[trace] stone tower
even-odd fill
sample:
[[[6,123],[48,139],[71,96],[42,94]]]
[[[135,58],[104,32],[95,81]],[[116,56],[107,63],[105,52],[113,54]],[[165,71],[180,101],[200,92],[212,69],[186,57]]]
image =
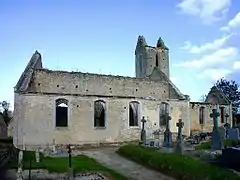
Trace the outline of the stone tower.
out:
[[[154,68],[157,68],[163,72],[169,79],[169,50],[166,46],[160,36],[157,42],[156,47],[148,46],[144,37],[139,35],[138,39],[137,44],[135,51],[135,73],[137,78],[143,78],[149,76],[152,72]]]

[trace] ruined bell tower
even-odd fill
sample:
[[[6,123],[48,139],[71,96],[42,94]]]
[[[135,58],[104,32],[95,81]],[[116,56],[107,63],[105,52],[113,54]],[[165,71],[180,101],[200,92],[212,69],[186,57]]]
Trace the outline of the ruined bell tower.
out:
[[[137,44],[135,51],[135,74],[137,78],[143,78],[148,76],[150,76],[155,67],[161,71],[169,78],[169,50],[168,48],[160,37],[157,42],[156,47],[150,46],[148,46],[144,37],[139,35],[138,39]]]

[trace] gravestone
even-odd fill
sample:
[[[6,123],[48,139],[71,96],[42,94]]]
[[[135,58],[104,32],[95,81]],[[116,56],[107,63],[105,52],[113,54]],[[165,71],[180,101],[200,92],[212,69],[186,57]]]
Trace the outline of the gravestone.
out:
[[[239,129],[237,128],[232,128],[228,130],[228,136],[229,140],[238,141],[240,140],[239,133]]]
[[[169,122],[171,119],[171,115],[170,117],[168,113],[164,115],[164,116],[166,123],[166,129],[164,133],[164,139],[163,146],[166,147],[172,147],[172,134],[169,127]]]
[[[18,156],[18,165],[17,176],[17,180],[23,180],[23,168],[22,170],[23,166],[22,162],[23,160],[23,152],[24,151],[20,150]]]
[[[210,115],[211,118],[213,118],[213,124],[212,139],[212,144],[211,148],[215,150],[221,150],[223,146],[223,144],[221,136],[218,129],[218,118],[220,115],[217,111],[217,109],[213,109],[211,114]]]
[[[224,125],[225,133],[225,139],[228,139],[229,138],[228,134],[229,132],[229,128],[230,130],[231,126],[229,123],[225,123]]]
[[[146,120],[145,124],[144,129],[146,133],[146,139],[153,139],[154,137],[152,131],[153,133],[153,125],[151,121],[147,118],[148,119],[144,119]]]
[[[146,121],[144,115],[141,120],[142,124],[141,135],[140,139],[143,144],[147,143],[146,142],[146,134],[145,125]]]
[[[181,153],[183,153],[182,140],[182,129],[184,125],[184,122],[182,122],[182,119],[179,119],[178,123],[176,123],[176,125],[178,128],[177,143],[175,150],[175,152],[183,154]]]
[[[40,162],[40,158],[39,149],[36,149],[35,154],[36,162],[39,163]]]
[[[224,127],[222,126],[218,128],[219,134],[222,141],[225,139],[226,139],[226,131]]]
[[[52,154],[57,154],[56,146],[55,139],[53,139],[52,150]]]
[[[72,148],[70,144],[67,146],[68,152],[68,158],[69,162],[68,165],[68,178],[69,180],[73,180],[74,178],[72,166]]]
[[[226,148],[222,150],[222,155],[220,159],[220,161],[221,165],[226,167],[229,168],[234,169],[238,171],[240,170],[239,167],[240,169],[240,148],[230,147]]]

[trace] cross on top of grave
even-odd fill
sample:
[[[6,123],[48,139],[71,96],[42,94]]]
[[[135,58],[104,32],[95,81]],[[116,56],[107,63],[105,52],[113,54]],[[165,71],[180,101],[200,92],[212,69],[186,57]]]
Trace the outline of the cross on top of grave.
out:
[[[146,121],[144,115],[141,120],[141,122],[145,123]]]
[[[171,116],[167,113],[163,115],[165,116],[164,117],[166,121],[167,121],[171,120]]]
[[[146,121],[144,115],[141,120],[142,124],[142,129],[144,129]]]
[[[180,120],[179,118],[178,123],[176,123],[176,125],[178,128],[178,136],[177,137],[178,143],[181,143],[182,141],[182,129],[184,125],[184,121],[183,123],[181,118]]]
[[[184,122],[182,122],[182,118],[181,120],[180,118],[178,123],[176,123],[177,128],[178,127],[179,128],[183,128],[184,124]]]
[[[170,117],[169,113],[167,113],[163,115],[164,117],[164,119],[166,123],[166,130],[170,129],[169,128],[169,122],[171,119],[171,115]]]
[[[215,118],[219,117],[220,115],[220,113],[216,111],[218,110],[216,109],[212,109],[212,114],[211,112],[210,117],[214,119]]]
[[[210,115],[211,118],[213,118],[213,125],[214,125],[213,129],[216,130],[218,126],[218,120],[217,119],[220,115],[220,113],[216,111],[218,110],[214,108],[213,110],[212,108],[212,113]]]
[[[226,120],[226,124],[228,122],[228,118],[231,116],[227,113],[225,115]]]

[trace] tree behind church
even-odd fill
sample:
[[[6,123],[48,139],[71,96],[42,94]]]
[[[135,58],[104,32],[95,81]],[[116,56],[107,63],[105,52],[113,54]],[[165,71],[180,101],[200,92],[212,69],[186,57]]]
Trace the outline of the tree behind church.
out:
[[[2,116],[1,120],[2,118],[7,126],[8,126],[13,117],[12,114],[12,112],[7,109],[3,109],[2,113],[0,110],[0,116]]]
[[[232,108],[233,114],[237,114],[238,110],[240,106],[240,92],[239,85],[233,80],[229,81],[223,78],[219,80],[215,83],[216,88],[217,86],[218,88],[218,89],[222,91],[231,102],[232,104]]]

